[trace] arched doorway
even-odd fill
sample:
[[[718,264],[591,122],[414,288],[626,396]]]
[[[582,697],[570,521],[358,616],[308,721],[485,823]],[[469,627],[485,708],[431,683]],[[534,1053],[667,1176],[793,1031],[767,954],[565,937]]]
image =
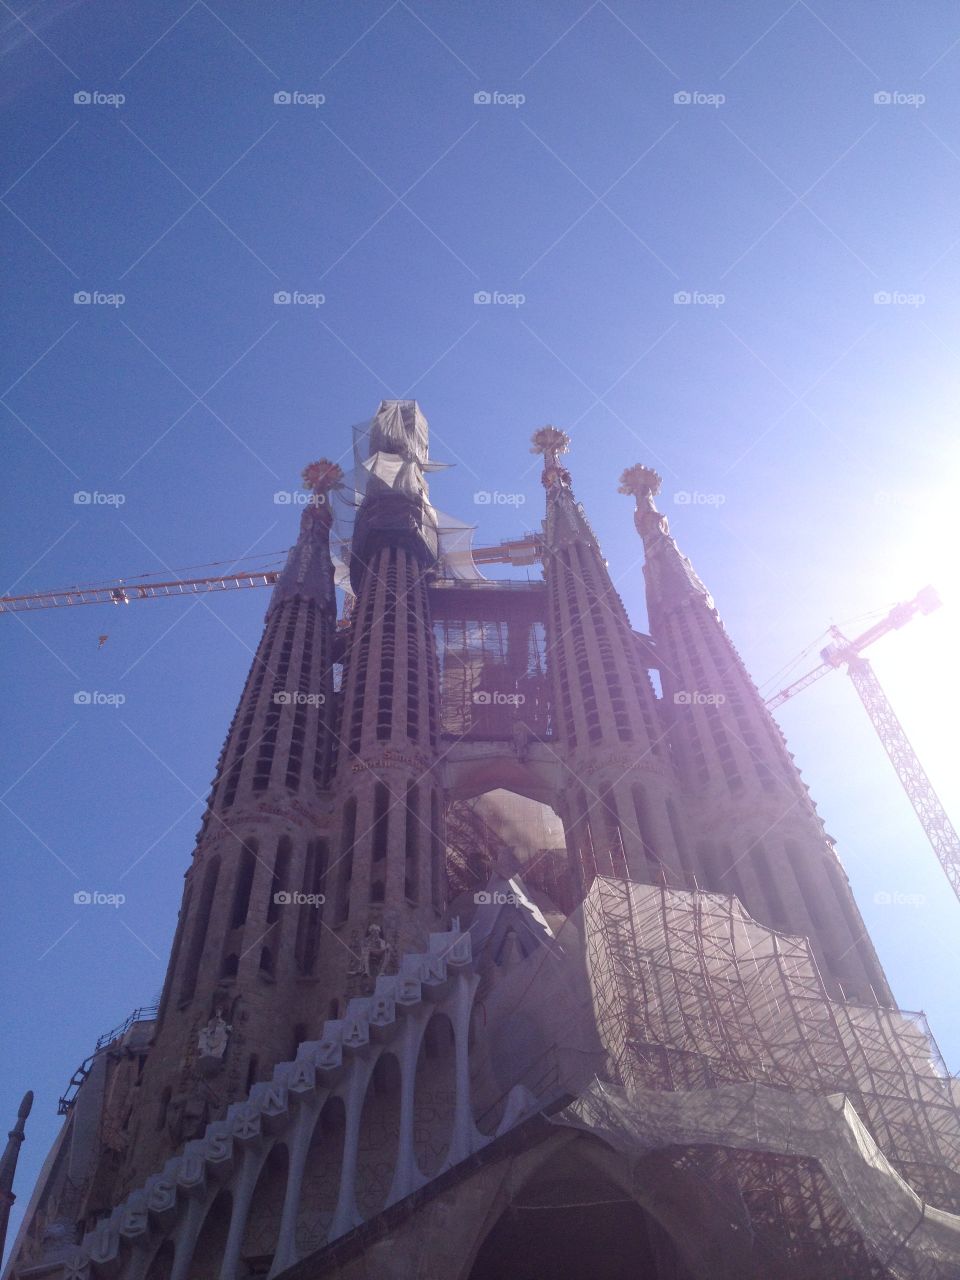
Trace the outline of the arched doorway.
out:
[[[582,1146],[576,1142],[540,1169],[520,1190],[481,1244],[468,1280],[562,1280],[697,1280],[685,1267],[669,1235],[620,1185],[582,1157]]]
[[[446,810],[447,865],[451,899],[462,893],[471,895],[485,888],[494,867],[517,867],[528,888],[566,916],[574,909],[578,900],[577,884],[566,846],[563,822],[553,807],[503,783],[467,796],[455,797]],[[497,774],[488,780],[502,782]]]

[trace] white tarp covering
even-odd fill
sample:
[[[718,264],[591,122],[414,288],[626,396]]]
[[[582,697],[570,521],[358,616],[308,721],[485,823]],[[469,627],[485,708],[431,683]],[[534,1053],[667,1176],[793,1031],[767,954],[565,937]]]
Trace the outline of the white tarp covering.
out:
[[[330,497],[333,522],[331,546],[337,588],[350,593],[349,566],[350,552],[356,513],[372,482],[413,499],[423,499],[435,518],[438,535],[440,561],[438,569],[440,577],[465,581],[486,580],[473,561],[472,548],[475,527],[431,507],[426,477],[429,473],[449,469],[451,464],[429,461],[426,452],[426,422],[418,408],[413,418],[394,406],[411,402],[384,402],[373,419],[353,426],[353,468],[346,474],[343,487]]]

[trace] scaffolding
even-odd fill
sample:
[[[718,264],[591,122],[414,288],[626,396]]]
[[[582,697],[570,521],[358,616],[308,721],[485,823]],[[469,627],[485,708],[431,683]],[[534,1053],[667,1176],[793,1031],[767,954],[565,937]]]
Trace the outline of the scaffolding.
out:
[[[597,878],[584,903],[588,964],[600,1034],[611,1060],[611,1076],[625,1096],[699,1095],[715,1117],[726,1096],[739,1092],[756,1106],[756,1090],[813,1114],[827,1102],[854,1108],[853,1125],[916,1195],[920,1214],[960,1214],[960,1085],[947,1072],[922,1014],[832,1000],[823,984],[807,939],[780,934],[753,921],[735,897]],[[889,1248],[900,1255],[892,1272],[877,1268],[876,1252],[860,1257],[842,1199],[825,1183],[817,1162],[765,1151],[727,1153],[738,1169],[739,1196],[749,1208],[754,1230],[779,1223],[779,1235],[790,1241],[800,1274],[819,1274],[810,1261],[842,1242],[850,1261],[849,1276],[954,1274],[915,1261],[897,1236]],[[676,1159],[702,1167],[705,1148],[693,1145],[685,1151],[675,1147]]]

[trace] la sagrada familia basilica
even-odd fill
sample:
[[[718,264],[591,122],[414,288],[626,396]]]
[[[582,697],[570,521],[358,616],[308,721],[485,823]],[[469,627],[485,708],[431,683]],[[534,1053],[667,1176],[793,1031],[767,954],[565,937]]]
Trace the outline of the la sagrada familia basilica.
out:
[[[960,1095],[918,1016],[898,1011],[834,848],[779,730],[749,677],[708,591],[656,508],[660,477],[642,465],[623,473],[645,579],[649,633],[631,625],[565,464],[566,434],[548,426],[532,436],[543,466],[544,522],[502,556],[543,570],[516,581],[483,577],[466,528],[431,505],[428,423],[415,401],[384,401],[355,437],[352,475],[325,461],[308,466],[299,537],[274,588],[261,639],[224,744],[186,880],[161,1001],[102,1039],[64,1101],[64,1127],[36,1185],[8,1267],[9,1280],[322,1280],[495,1280],[798,1280],[960,1276]],[[22,1120],[1,1169],[0,1190],[8,1194]]]

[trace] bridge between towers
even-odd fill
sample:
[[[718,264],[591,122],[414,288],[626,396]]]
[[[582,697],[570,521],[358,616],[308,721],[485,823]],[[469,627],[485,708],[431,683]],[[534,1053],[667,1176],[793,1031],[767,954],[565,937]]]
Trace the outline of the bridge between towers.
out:
[[[507,743],[517,745],[552,742],[556,735],[547,668],[547,595],[544,581],[438,579],[432,583],[428,592],[440,673],[440,733],[464,743]],[[640,659],[649,670],[659,665],[651,637],[635,632]]]

